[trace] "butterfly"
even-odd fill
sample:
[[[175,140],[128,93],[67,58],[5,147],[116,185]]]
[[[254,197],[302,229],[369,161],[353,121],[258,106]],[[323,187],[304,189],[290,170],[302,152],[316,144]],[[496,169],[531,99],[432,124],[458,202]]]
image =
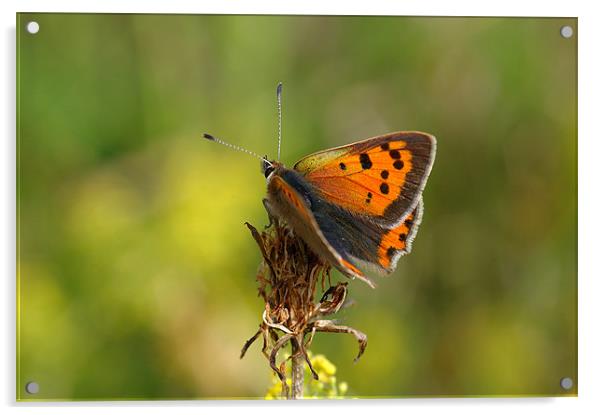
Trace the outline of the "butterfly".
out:
[[[381,135],[339,147],[325,150],[306,156],[289,168],[280,162],[262,157],[262,170],[267,182],[267,196],[263,202],[270,216],[283,220],[291,227],[295,234],[303,239],[312,250],[346,276],[359,279],[374,287],[374,283],[360,268],[372,270],[382,274],[389,274],[394,271],[400,257],[409,253],[423,215],[423,203],[422,194],[434,162],[436,151],[436,140],[433,135],[416,131],[402,131]],[[259,156],[249,151],[227,143],[206,133],[205,138]],[[279,83],[278,90],[279,126],[280,132],[280,96],[282,87]]]

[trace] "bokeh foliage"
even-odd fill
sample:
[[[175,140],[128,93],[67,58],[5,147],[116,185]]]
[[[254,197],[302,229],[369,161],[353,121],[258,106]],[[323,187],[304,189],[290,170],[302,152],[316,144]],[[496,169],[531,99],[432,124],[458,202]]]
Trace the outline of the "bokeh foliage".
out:
[[[272,376],[256,344],[242,361],[237,358],[243,342],[256,331],[262,311],[254,276],[261,256],[243,224],[246,220],[260,227],[267,219],[261,203],[266,188],[257,161],[199,138],[206,131],[259,152],[276,156],[274,87],[284,81],[283,159],[288,165],[314,151],[397,130],[422,130],[438,136],[438,155],[425,195],[425,216],[411,255],[401,260],[395,275],[379,279],[376,291],[356,281],[349,286],[354,304],[338,317],[369,335],[369,348],[356,366],[352,364],[358,344],[349,336],[317,335],[311,349],[329,358],[349,385],[348,396],[494,395],[561,395],[560,378],[577,376],[576,38],[564,39],[558,34],[563,24],[577,25],[576,19],[544,18],[479,18],[20,14],[17,19],[18,55],[18,398],[23,399],[154,399],[263,397]],[[25,395],[23,385],[33,379],[41,385],[39,395]],[[30,19],[40,23],[40,32],[32,36],[23,29]]]

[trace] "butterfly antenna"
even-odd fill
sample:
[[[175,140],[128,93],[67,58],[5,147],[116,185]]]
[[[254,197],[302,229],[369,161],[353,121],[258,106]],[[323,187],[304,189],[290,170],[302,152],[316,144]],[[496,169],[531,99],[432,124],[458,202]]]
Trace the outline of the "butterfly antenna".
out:
[[[270,165],[273,165],[267,159],[254,152],[233,144],[228,143],[218,138],[204,132],[203,136],[205,139],[221,144],[234,150],[240,151],[248,154],[266,162]]]
[[[282,84],[283,83],[279,82],[277,88],[277,98],[278,120],[278,141],[277,158],[278,162],[280,160],[281,146],[281,142],[282,120],[282,105],[281,101],[282,89]]]

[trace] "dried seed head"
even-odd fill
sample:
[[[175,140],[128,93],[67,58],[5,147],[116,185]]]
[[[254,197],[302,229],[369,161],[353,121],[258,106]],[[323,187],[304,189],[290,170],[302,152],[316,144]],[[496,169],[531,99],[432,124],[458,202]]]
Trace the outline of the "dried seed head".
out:
[[[287,227],[280,224],[276,221],[270,229],[260,232],[250,224],[246,223],[261,251],[263,259],[257,274],[258,292],[265,302],[265,307],[260,328],[254,336],[245,343],[241,353],[241,359],[248,348],[262,334],[264,345],[262,350],[268,359],[272,368],[278,375],[283,384],[283,393],[288,393],[284,371],[284,361],[279,367],[276,363],[277,351],[290,342],[296,355],[288,358],[303,356],[311,369],[306,349],[310,344],[314,334],[319,331],[354,334],[360,345],[360,351],[356,359],[362,354],[366,346],[366,335],[352,328],[336,325],[331,321],[322,317],[338,312],[345,302],[347,291],[347,282],[337,284],[332,286],[330,278],[331,266],[314,253],[310,248]],[[318,281],[320,280],[323,294],[318,302],[314,300]],[[311,334],[309,340],[305,341],[305,334]],[[326,281],[330,287],[324,291]],[[314,377],[319,376],[312,370]],[[279,338],[279,332],[284,334]]]

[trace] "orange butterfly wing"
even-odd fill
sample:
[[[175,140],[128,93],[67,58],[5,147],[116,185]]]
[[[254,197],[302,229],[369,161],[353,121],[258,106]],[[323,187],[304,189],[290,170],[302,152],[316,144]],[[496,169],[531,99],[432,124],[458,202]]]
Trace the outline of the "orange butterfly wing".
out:
[[[324,199],[353,213],[367,216],[386,228],[398,226],[409,213],[416,207],[429,175],[434,161],[436,149],[436,140],[434,136],[420,132],[396,132],[372,138],[344,146],[315,153],[302,159],[294,165],[294,169],[302,174],[316,189]]]
[[[381,267],[388,272],[392,272],[395,268],[398,260],[401,256],[410,253],[412,242],[417,232],[420,223],[422,219],[423,209],[423,203],[421,197],[417,206],[410,214],[406,216],[400,224],[389,230],[383,235],[378,248],[378,261]]]

